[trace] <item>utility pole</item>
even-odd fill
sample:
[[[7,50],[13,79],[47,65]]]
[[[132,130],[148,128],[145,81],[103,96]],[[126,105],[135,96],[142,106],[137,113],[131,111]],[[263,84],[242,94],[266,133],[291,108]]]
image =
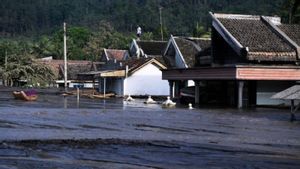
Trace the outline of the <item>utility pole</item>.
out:
[[[161,34],[161,39],[163,42],[163,31],[162,18],[162,7],[159,7],[160,20]]]
[[[67,87],[68,89],[67,80],[67,51],[66,36],[66,24],[65,21],[63,25],[64,27],[64,82],[65,92],[66,92],[68,91]]]

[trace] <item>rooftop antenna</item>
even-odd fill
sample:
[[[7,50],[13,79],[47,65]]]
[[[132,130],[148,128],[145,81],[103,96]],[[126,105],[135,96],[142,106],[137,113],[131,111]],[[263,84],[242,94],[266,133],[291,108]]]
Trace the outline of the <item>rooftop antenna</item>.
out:
[[[64,31],[64,82],[65,92],[66,92],[68,91],[67,86],[68,88],[67,83],[67,51],[66,36],[66,22],[63,23]]]

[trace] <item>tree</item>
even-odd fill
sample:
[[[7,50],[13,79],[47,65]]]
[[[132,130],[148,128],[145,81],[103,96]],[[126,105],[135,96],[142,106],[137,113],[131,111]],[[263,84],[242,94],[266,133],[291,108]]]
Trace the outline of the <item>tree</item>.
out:
[[[39,83],[48,83],[48,82],[53,80],[54,76],[54,74],[50,68],[44,65],[40,64],[35,60],[36,56],[31,53],[30,52],[29,44],[27,44],[23,42],[12,42],[7,44],[7,51],[11,51],[7,54],[7,64],[0,67],[0,74],[5,81],[7,85],[11,86],[15,84],[18,80],[27,80],[27,82],[32,84]]]
[[[91,34],[90,30],[87,30],[89,29],[83,27],[79,27],[69,26],[67,29],[67,43],[68,59],[75,60],[80,60],[84,59],[88,60],[89,59],[85,57],[85,53],[83,49],[87,44],[90,38]],[[61,29],[54,33],[52,40],[53,46],[52,50],[53,56],[57,59],[62,59],[63,55],[63,30]]]
[[[125,36],[122,34],[118,32],[116,32],[109,22],[103,21],[101,21],[98,28],[97,32],[94,32],[91,37],[84,49],[85,53],[90,57],[88,58],[93,58],[93,60],[97,60],[98,58],[96,57],[100,56],[104,48],[126,49],[128,49],[128,45],[132,38],[132,34],[131,36]]]
[[[199,25],[197,24],[193,32],[193,36],[195,37],[210,38],[210,31],[206,31],[204,27],[204,26]]]

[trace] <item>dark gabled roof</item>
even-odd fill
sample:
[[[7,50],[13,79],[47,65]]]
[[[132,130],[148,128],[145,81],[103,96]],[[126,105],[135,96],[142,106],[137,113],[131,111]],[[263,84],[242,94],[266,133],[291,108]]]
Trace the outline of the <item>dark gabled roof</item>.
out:
[[[282,37],[275,31],[277,30],[272,29],[268,22],[275,22],[275,20],[279,18],[266,17],[270,21],[265,21],[259,16],[242,15],[220,14],[215,14],[216,19],[224,26],[226,30],[224,32],[228,31],[244,48],[248,47],[248,52],[247,59],[251,60],[272,61],[295,61],[297,57],[295,49]],[[280,23],[273,23],[276,25],[280,25]],[[280,17],[278,21],[280,22]]]
[[[109,60],[114,60],[114,59],[118,61],[119,61],[123,60],[125,56],[128,52],[127,50],[110,49],[109,49],[104,49],[105,52],[103,53],[106,54],[106,58],[107,56]]]
[[[89,70],[87,71],[96,70],[99,66],[99,68],[104,64],[101,62],[94,62],[82,60],[69,60],[67,61],[68,65],[68,79],[75,80],[77,76],[76,72],[82,73],[82,71],[84,71]],[[47,65],[51,68],[54,73],[56,78],[61,79],[63,79],[64,69],[64,60],[52,60],[54,59],[46,60],[41,60],[41,59],[36,61],[39,63]]]
[[[95,66],[93,62],[89,61],[75,61],[77,62],[72,62],[68,63],[67,68],[67,78],[71,80],[77,80],[77,75],[80,73],[92,71],[95,71]],[[63,72],[64,72],[64,68],[63,64],[60,64],[59,67],[60,67],[60,71],[59,74],[61,80],[64,77]]]
[[[138,46],[141,48],[146,55],[162,55],[164,50],[165,50],[165,48],[167,44],[167,42],[165,41],[136,41]]]
[[[290,38],[299,46],[300,46],[300,25],[283,24],[277,26]]]
[[[190,38],[174,37],[174,41],[175,40],[178,47],[188,67],[193,67],[195,64],[195,58],[197,54],[201,51],[205,50],[211,46],[211,41],[206,39],[194,38]]]

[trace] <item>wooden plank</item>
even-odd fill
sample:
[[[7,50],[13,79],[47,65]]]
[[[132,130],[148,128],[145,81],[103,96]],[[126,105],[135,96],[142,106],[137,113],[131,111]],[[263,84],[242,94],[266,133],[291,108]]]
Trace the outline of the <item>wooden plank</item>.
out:
[[[112,71],[102,72],[100,73],[100,77],[125,77],[125,70],[114,70],[116,71]]]

